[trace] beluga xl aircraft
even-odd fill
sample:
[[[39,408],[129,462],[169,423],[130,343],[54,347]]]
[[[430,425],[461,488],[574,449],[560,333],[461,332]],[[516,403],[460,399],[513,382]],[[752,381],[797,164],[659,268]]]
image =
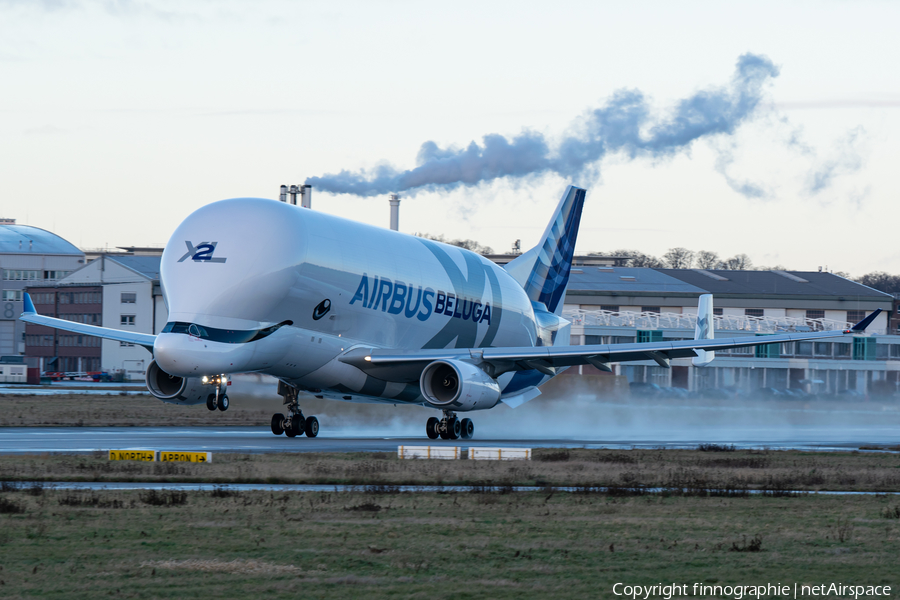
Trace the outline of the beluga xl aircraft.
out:
[[[157,336],[71,322],[39,315],[27,293],[22,321],[143,346],[154,356],[146,373],[147,388],[155,398],[178,405],[205,404],[211,411],[228,409],[227,380],[231,374],[253,372],[275,376],[286,410],[272,417],[271,430],[277,435],[316,437],[320,428],[315,416],[304,417],[299,400],[301,392],[329,399],[363,402],[424,405],[442,413],[426,420],[428,438],[472,438],[473,420],[456,415],[492,408],[502,402],[514,408],[540,394],[539,387],[569,366],[585,364],[610,372],[610,363],[651,360],[667,368],[671,359],[690,357],[697,367],[711,363],[715,350],[847,335],[862,332],[878,314],[878,310],[848,330],[782,334],[740,339],[714,339],[712,297],[700,296],[695,340],[603,345],[570,345],[570,324],[562,314],[586,190],[568,186],[538,244],[503,267],[465,249],[344,219],[274,200],[242,198],[219,201],[196,210],[178,226],[162,254],[160,280],[170,320]]]

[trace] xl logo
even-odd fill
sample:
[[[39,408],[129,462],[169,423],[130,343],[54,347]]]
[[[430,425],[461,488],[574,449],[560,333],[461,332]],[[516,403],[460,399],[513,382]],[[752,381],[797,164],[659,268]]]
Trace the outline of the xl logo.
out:
[[[213,257],[218,242],[202,242],[195,247],[190,241],[185,241],[187,249],[186,253],[177,262],[182,262],[189,258],[195,261],[202,262],[221,263],[225,263],[227,259],[223,257]]]

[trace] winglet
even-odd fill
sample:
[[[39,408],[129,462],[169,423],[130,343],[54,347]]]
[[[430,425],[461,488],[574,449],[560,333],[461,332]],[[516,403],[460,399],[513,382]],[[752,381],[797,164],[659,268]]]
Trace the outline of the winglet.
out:
[[[695,328],[695,340],[701,340],[714,339],[714,322],[713,299],[712,294],[704,294],[699,297],[698,306],[697,320]],[[710,364],[715,358],[715,351],[695,350],[696,355],[692,360],[692,364],[697,367],[704,367]]]
[[[862,320],[852,327],[850,331],[855,332],[861,332],[865,330],[883,310],[879,308]]]
[[[29,295],[26,291],[24,294],[24,307],[23,314],[36,314],[36,310],[34,305]]]

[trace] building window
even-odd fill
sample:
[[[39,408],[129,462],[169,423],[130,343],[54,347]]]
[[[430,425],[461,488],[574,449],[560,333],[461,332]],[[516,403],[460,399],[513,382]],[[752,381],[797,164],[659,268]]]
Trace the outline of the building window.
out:
[[[847,310],[847,322],[853,323],[857,323],[863,320],[866,316],[866,311],[862,310]]]
[[[764,310],[762,309],[745,309],[745,316],[754,317],[763,317],[764,315]]]
[[[819,319],[825,319],[825,310],[806,310],[806,319],[810,320]]]
[[[815,356],[831,356],[832,352],[832,343],[828,342],[815,342]]]
[[[22,301],[22,290],[4,290],[2,297],[3,301]]]
[[[56,270],[44,270],[43,273],[43,279],[47,280],[48,279],[53,280],[60,279],[72,273],[70,271]]]
[[[136,292],[122,292],[120,298],[121,296],[121,303],[126,304],[131,304],[136,303]]]
[[[17,270],[3,269],[3,280],[39,280],[40,271],[34,270]]]
[[[134,345],[133,343],[123,342],[125,341],[120,341],[119,344],[120,347],[133,347]]]
[[[658,314],[661,312],[659,306],[645,306],[641,307],[641,312],[646,313],[654,313]]]
[[[30,293],[31,297],[34,304],[39,305],[50,305],[54,304],[55,300],[55,293]]]
[[[619,312],[619,308],[621,308],[617,305],[601,305],[600,308],[601,310],[611,312]]]
[[[715,308],[714,306],[713,310],[713,314],[716,316],[722,316],[723,314],[723,308]]]
[[[796,342],[796,347],[795,356],[807,357],[812,356],[813,352],[813,342]]]
[[[123,325],[131,326],[135,325],[135,315],[121,315],[120,324]]]
[[[834,357],[849,357],[851,354],[851,343],[834,343]]]

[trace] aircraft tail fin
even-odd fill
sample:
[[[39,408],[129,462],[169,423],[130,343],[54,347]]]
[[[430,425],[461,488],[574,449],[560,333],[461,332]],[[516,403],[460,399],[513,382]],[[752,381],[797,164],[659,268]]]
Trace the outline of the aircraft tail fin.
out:
[[[699,297],[697,319],[695,330],[695,340],[701,340],[714,339],[714,323],[713,300],[712,294],[704,294]],[[693,365],[699,367],[704,367],[711,363],[715,357],[715,351],[699,350],[695,350],[696,355],[692,360]]]
[[[563,195],[538,245],[524,253],[506,265],[506,269],[525,290],[532,302],[544,305],[549,312],[560,316],[562,310],[576,243],[586,191],[581,188],[569,185]]]

